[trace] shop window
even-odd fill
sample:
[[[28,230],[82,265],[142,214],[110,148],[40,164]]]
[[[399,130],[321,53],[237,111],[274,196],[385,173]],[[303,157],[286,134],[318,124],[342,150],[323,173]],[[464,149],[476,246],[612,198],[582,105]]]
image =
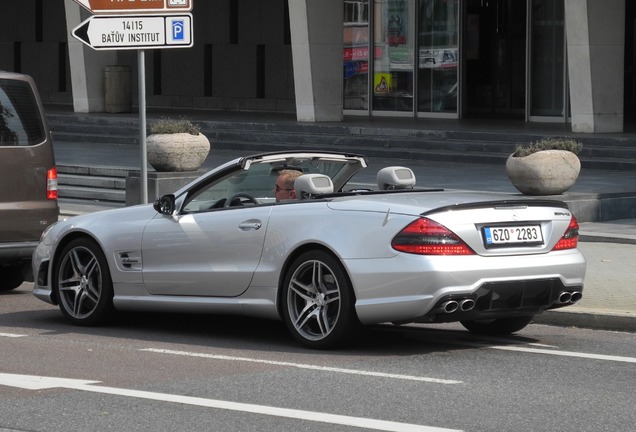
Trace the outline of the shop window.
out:
[[[457,113],[459,48],[459,0],[386,0],[360,1],[344,0],[344,108],[351,110],[369,110],[369,95],[373,111]]]
[[[344,5],[344,17],[343,40],[344,44],[343,63],[344,82],[343,89],[343,103],[344,109],[359,110],[368,110],[369,66],[369,0],[351,1],[345,0]]]
[[[532,38],[531,61],[531,116],[540,116],[564,117],[565,99],[564,101],[565,71],[564,63],[565,57],[565,44],[564,5],[563,0],[532,0]]]
[[[458,76],[459,53],[458,48],[459,23],[458,19],[459,9],[458,0],[420,0],[418,14],[418,57],[417,84],[418,92],[417,111],[422,112],[457,112]]]
[[[373,97],[373,109],[381,111],[413,111],[413,93],[414,25],[412,21],[412,8],[413,2],[408,0],[375,0],[374,5],[374,72],[372,89]]]

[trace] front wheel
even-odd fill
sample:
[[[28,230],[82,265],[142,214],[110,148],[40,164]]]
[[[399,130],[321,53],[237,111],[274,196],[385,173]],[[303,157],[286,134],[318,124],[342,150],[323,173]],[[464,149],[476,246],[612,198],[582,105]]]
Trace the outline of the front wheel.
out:
[[[461,324],[472,333],[484,335],[507,335],[521,330],[527,326],[532,320],[534,316],[522,316],[520,317],[515,317],[491,319],[466,321],[461,321]]]
[[[114,311],[113,302],[113,286],[107,263],[101,248],[93,240],[86,238],[79,238],[70,242],[62,251],[54,269],[54,287],[61,311],[73,324],[88,326],[100,325],[110,319]]]
[[[346,341],[356,329],[359,324],[354,309],[354,297],[351,285],[342,266],[334,257],[323,251],[310,251],[304,253],[295,260],[289,269],[284,279],[282,298],[283,318],[288,328],[296,340],[308,347],[318,349],[325,349],[332,348]]]

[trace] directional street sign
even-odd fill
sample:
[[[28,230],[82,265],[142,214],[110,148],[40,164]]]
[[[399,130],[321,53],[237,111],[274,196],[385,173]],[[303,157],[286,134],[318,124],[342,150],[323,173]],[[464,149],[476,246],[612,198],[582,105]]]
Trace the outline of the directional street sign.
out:
[[[182,13],[192,11],[192,0],[73,0],[91,12],[96,14],[111,13],[163,13],[161,12]]]
[[[127,15],[91,16],[72,31],[73,36],[89,46],[97,50],[122,50],[164,48],[183,48],[193,46],[192,27],[192,14],[158,16],[142,15]]]
[[[95,15],[84,21],[71,32],[74,37],[95,50],[138,50],[139,84],[140,141],[141,159],[141,203],[147,203],[147,175],[145,99],[145,49],[166,48],[185,48],[193,46],[192,13],[192,0],[73,0]]]

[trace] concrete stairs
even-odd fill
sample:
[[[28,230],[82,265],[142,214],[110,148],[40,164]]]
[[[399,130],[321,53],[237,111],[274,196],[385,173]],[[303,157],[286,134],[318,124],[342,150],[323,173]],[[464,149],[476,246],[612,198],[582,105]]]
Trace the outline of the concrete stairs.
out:
[[[93,167],[74,165],[64,165],[60,164],[57,166],[58,172],[59,197],[63,199],[69,199],[91,201],[102,201],[122,204],[126,202],[126,178],[128,173],[128,169],[102,166]]]

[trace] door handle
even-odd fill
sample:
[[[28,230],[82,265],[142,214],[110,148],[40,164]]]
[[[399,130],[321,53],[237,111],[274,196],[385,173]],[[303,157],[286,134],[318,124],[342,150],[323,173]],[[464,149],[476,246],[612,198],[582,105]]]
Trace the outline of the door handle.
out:
[[[239,224],[239,229],[243,231],[252,230],[257,230],[261,228],[262,224],[260,221],[255,221],[251,220],[253,221],[246,221]]]

